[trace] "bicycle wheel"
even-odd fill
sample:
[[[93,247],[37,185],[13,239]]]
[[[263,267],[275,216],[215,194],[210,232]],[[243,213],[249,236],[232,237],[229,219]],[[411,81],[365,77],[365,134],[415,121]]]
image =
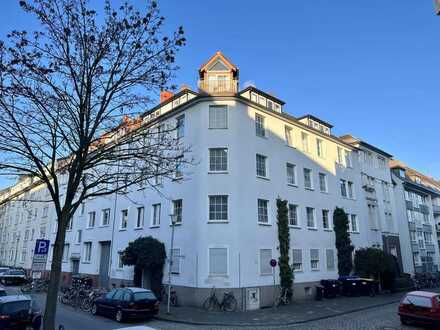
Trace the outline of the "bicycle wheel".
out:
[[[176,295],[171,295],[170,300],[170,304],[174,307],[176,307],[178,304],[178,299]]]
[[[236,310],[237,306],[237,301],[233,295],[229,296],[223,304],[223,309],[228,312],[232,312]]]
[[[211,297],[209,297],[204,301],[203,306],[203,308],[209,311],[213,311],[217,309],[217,306],[218,304],[215,298]]]
[[[30,293],[32,290],[32,285],[28,284],[25,285],[21,287],[21,292],[24,293]]]
[[[92,300],[89,298],[87,298],[82,301],[81,306],[80,306],[83,311],[88,312],[91,310],[92,304]]]

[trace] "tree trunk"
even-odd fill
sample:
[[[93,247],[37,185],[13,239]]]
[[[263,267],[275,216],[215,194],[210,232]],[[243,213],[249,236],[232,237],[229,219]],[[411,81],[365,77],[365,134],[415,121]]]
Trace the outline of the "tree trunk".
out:
[[[53,253],[50,276],[50,280],[46,300],[46,304],[43,321],[43,330],[55,330],[55,319],[57,306],[58,296],[59,283],[61,274],[61,268],[64,244],[65,240],[65,231],[66,229],[64,224],[67,224],[67,221],[59,217],[58,222],[58,226],[56,238],[54,246]]]

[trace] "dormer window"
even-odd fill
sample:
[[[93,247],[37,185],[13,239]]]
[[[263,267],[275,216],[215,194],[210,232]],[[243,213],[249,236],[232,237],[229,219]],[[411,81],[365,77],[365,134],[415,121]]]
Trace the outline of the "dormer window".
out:
[[[221,52],[217,52],[207,63],[200,68],[199,73],[200,77],[199,84],[199,90],[205,93],[214,95],[223,94],[235,94],[238,90],[238,68],[233,65]]]

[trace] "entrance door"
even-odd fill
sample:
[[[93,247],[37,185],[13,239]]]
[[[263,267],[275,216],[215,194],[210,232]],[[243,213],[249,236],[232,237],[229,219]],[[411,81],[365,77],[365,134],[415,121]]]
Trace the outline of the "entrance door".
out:
[[[149,289],[151,289],[151,275],[149,270],[145,269],[143,269],[142,272],[142,288]]]
[[[79,273],[79,261],[78,259],[74,259],[73,261],[72,259],[72,274],[75,275]]]
[[[101,250],[100,264],[99,271],[99,283],[102,288],[108,288],[109,282],[109,272],[110,250],[110,241],[106,241],[104,242],[100,242]]]

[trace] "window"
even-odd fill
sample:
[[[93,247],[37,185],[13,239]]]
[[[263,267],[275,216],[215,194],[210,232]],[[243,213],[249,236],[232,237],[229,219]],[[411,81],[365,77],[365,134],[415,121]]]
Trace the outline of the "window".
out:
[[[307,207],[306,207],[307,225],[308,228],[316,228],[315,218],[314,209],[315,208]]]
[[[181,199],[177,199],[179,200],[174,200],[172,201],[173,207],[173,213],[176,217],[176,224],[181,224],[182,222],[182,218],[183,200]]]
[[[47,227],[43,226],[41,227],[40,228],[40,233],[39,237],[42,239],[44,239],[46,236],[46,228]]]
[[[384,181],[382,181],[382,187],[383,197],[384,201],[390,201],[390,193],[388,183]]]
[[[298,217],[297,210],[298,212],[298,207],[297,205],[289,204],[288,207],[288,215],[289,225],[292,226],[299,226]]]
[[[416,239],[416,233],[417,232],[413,231],[408,232],[410,233],[410,237],[411,241],[414,241],[415,243]]]
[[[335,261],[334,250],[332,249],[326,249],[326,257],[327,271],[334,271],[335,269]]]
[[[104,226],[108,226],[110,222],[110,209],[104,209],[102,210],[102,214],[101,225]]]
[[[311,270],[319,270],[319,249],[310,249],[310,264]]]
[[[180,274],[180,250],[179,248],[175,248],[171,250],[171,268],[170,270],[172,274]]]
[[[347,197],[347,191],[346,180],[341,179],[340,181],[340,185],[341,195],[343,197]]]
[[[351,232],[359,232],[357,220],[357,216],[355,214],[351,214],[350,217],[350,222]]]
[[[258,205],[258,222],[260,223],[267,224],[269,223],[268,216],[268,200],[258,199],[257,203]]]
[[[301,135],[302,147],[303,151],[308,153],[309,151],[308,134],[304,132],[302,132]]]
[[[312,178],[312,173],[311,169],[305,168],[303,169],[304,179],[304,184],[305,188],[309,189],[313,189]]]
[[[185,117],[186,116],[182,115],[176,118],[176,128],[177,138],[179,139],[183,137],[184,136],[185,124]]]
[[[338,164],[342,165],[343,163],[343,151],[341,147],[337,147],[337,160]]]
[[[25,230],[24,239],[24,241],[28,241],[29,237],[29,230]]]
[[[291,147],[293,147],[293,145],[292,128],[288,126],[285,126],[285,136],[286,144]]]
[[[82,230],[77,230],[76,239],[76,243],[79,243],[77,244],[81,243],[82,239]]]
[[[228,149],[226,148],[210,148],[209,151],[209,171],[212,172],[223,172],[228,170]]]
[[[126,229],[128,224],[128,211],[129,210],[125,209],[121,211],[121,218],[120,229]]]
[[[182,166],[182,161],[183,157],[178,157],[176,160],[175,174],[174,175],[175,179],[178,179],[183,177]]]
[[[267,177],[266,164],[267,157],[259,154],[257,154],[256,157],[256,175],[259,177]]]
[[[353,199],[354,199],[355,195],[354,197],[354,186],[353,182],[348,181],[347,183],[348,193],[348,198]]]
[[[80,215],[84,215],[85,211],[85,204],[86,203],[82,202],[80,208]]]
[[[302,271],[302,250],[300,249],[293,249],[292,252],[292,265],[293,271],[300,272],[298,271]]]
[[[265,137],[266,136],[265,125],[265,118],[262,116],[258,114],[255,114],[255,123],[256,135],[261,137]]]
[[[25,262],[26,261],[26,257],[27,253],[26,249],[23,249],[22,252],[21,258],[21,262]]]
[[[286,165],[287,179],[287,183],[290,185],[296,185],[296,167],[294,164],[288,163]]]
[[[330,230],[329,215],[329,210],[327,210],[323,209],[322,212],[322,220],[323,228],[328,230],[329,228]]]
[[[227,276],[228,272],[228,252],[227,248],[209,248],[209,275],[212,276]]]
[[[92,242],[85,242],[84,245],[84,262],[90,262],[91,260],[92,246]]]
[[[153,204],[152,207],[153,209],[152,224],[150,225],[155,226],[159,226],[160,224],[160,218],[161,208],[161,204]]]
[[[64,244],[62,259],[62,262],[66,262],[68,261],[69,251],[70,245],[68,244]]]
[[[209,196],[209,221],[228,221],[228,196],[226,195],[213,195]]]
[[[379,168],[384,169],[388,168],[387,167],[386,163],[386,159],[384,157],[380,156],[378,156],[378,164]]]
[[[347,150],[345,150],[345,162],[347,167],[352,167],[352,163],[351,152]]]
[[[320,157],[323,158],[324,157],[324,153],[323,140],[319,139],[316,139],[317,154],[319,158]]]
[[[228,127],[228,122],[227,124],[228,119],[227,114],[227,106],[225,105],[210,105],[209,108],[209,128],[212,129],[227,129]]]
[[[319,179],[320,191],[322,192],[326,192],[328,191],[327,186],[327,178],[326,174],[322,173],[319,173]]]
[[[271,275],[272,273],[272,268],[270,264],[270,260],[272,259],[272,250],[270,249],[260,249],[260,275]]]
[[[88,226],[87,227],[89,228],[93,228],[95,226],[96,212],[92,211],[94,212],[89,212],[88,222]]]
[[[134,228],[142,228],[144,225],[144,207],[138,207],[137,210],[136,227]]]
[[[43,215],[41,216],[46,217],[48,216],[48,206],[45,206],[43,209]]]
[[[124,265],[122,260],[123,254],[123,252],[122,251],[118,251],[118,268],[121,269],[122,269]]]

